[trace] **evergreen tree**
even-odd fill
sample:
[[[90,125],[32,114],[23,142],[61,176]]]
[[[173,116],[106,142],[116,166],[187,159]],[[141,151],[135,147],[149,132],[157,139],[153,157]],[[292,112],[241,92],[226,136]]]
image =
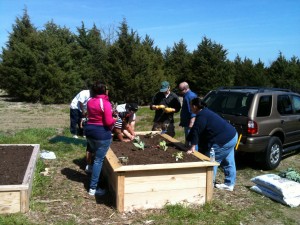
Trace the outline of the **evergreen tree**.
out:
[[[25,8],[22,18],[16,18],[15,24],[12,27],[12,31],[9,35],[9,40],[6,46],[3,50],[1,57],[2,57],[2,62],[0,66],[0,76],[1,82],[0,86],[10,95],[24,100],[31,101],[38,101],[38,97],[39,93],[35,90],[31,88],[31,83],[33,79],[32,74],[36,70],[37,62],[37,58],[34,52],[38,41],[38,34],[36,28],[32,25],[28,14]]]
[[[74,48],[76,48],[75,36],[67,28],[58,26],[52,21],[45,24],[45,29],[40,32],[41,42],[38,46],[39,61],[39,65],[35,74],[37,81],[36,87],[41,91],[41,101],[44,103],[64,103],[69,102],[72,97],[83,88],[83,83],[76,67],[77,65],[72,56]]]
[[[77,41],[79,45],[74,53],[74,58],[76,59],[77,69],[79,71],[81,78],[88,86],[92,83],[97,80],[101,80],[105,82],[107,81],[106,75],[104,71],[107,63],[108,48],[105,40],[102,39],[101,33],[99,29],[98,29],[94,23],[92,29],[88,30],[85,27],[82,21],[82,26],[76,30],[78,31]]]
[[[133,31],[129,32],[128,30],[128,26],[125,20],[121,24],[118,34],[118,40],[110,47],[109,54],[109,66],[107,72],[109,76],[111,86],[114,87],[111,93],[112,98],[119,103],[129,101],[139,101],[142,103],[149,101],[150,92],[160,86],[158,86],[162,79],[162,70],[163,60],[162,55],[158,48],[153,48],[153,42],[147,35],[144,41]]]
[[[230,63],[226,58],[227,54],[227,50],[223,49],[222,45],[216,43],[205,37],[204,37],[199,45],[192,55],[192,74],[190,80],[194,82],[191,84],[194,88],[194,92],[200,93],[200,95],[204,95],[212,89],[216,88],[220,86],[231,86],[234,82],[234,78],[233,69]]]
[[[182,38],[178,43],[175,43],[172,49],[166,50],[170,52],[168,54],[167,51],[165,55],[169,54],[167,60],[166,58],[165,67],[165,71],[170,78],[169,79],[174,81],[177,85],[178,84],[183,81],[187,81],[187,82],[191,83],[189,79],[191,75],[191,53],[187,50],[187,46],[184,42]]]
[[[292,57],[290,61],[289,61],[285,58],[281,52],[280,51],[278,58],[271,65],[269,69],[269,73],[271,77],[272,82],[275,87],[284,88],[288,88],[294,90],[300,90],[300,65],[299,60],[296,56]]]
[[[253,64],[252,60],[245,58],[242,62],[241,57],[237,56],[234,61],[233,66],[234,64],[235,78],[234,85],[237,86],[270,86],[269,82],[264,65],[260,60],[257,64]]]

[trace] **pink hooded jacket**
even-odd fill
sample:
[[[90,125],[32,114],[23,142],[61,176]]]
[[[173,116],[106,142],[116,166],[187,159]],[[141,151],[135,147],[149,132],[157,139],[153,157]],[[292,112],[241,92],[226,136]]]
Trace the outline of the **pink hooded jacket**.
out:
[[[111,127],[114,125],[115,121],[112,116],[112,107],[110,102],[109,101],[109,97],[106,95],[96,95],[88,101],[87,105],[88,117],[88,124],[100,125],[105,126]]]

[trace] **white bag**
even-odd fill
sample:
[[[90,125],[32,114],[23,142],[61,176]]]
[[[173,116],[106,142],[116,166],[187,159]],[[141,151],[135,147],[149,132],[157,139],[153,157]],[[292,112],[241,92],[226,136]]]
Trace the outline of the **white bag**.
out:
[[[287,205],[291,207],[296,207],[300,205],[300,196],[296,197],[289,198],[285,198],[279,195],[275,192],[272,191],[272,190],[260,185],[254,185],[256,186],[252,186],[250,189],[258,193],[270,198],[283,204]]]
[[[252,178],[251,181],[258,185],[262,186],[269,189],[278,195],[288,199],[290,198],[299,197],[300,195],[300,183],[284,178],[274,174],[264,174],[266,175],[262,175]]]

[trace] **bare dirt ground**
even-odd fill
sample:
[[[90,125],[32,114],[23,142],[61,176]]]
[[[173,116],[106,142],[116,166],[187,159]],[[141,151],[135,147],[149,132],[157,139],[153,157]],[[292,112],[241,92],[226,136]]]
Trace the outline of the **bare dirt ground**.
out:
[[[0,91],[0,112],[1,116],[0,129],[3,132],[13,133],[16,131],[27,128],[63,128],[69,126],[69,105],[50,105],[34,104],[15,101],[16,100],[12,99],[4,93]]]
[[[111,201],[108,197],[97,199],[88,195],[87,192],[89,177],[83,170],[85,164],[84,159],[78,159],[81,155],[77,156],[61,158],[54,161],[45,161],[46,166],[50,168],[50,183],[47,189],[47,196],[36,196],[33,200],[36,205],[36,210],[30,210],[26,215],[31,221],[35,222],[40,221],[41,224],[56,224],[71,219],[77,224],[160,224],[153,221],[149,221],[144,217],[152,213],[160,214],[164,210],[152,210],[124,213],[119,213],[115,210]],[[69,105],[51,105],[31,104],[13,101],[6,95],[0,92],[0,111],[1,115],[0,132],[13,133],[25,128],[44,128],[49,127],[58,129],[60,131],[69,126]],[[257,203],[251,199],[252,192],[248,189],[254,184],[249,180],[254,176],[263,174],[268,172],[257,169],[249,159],[242,158],[237,164],[237,183],[234,192],[227,192],[214,190],[214,199],[222,200],[223,203],[238,209],[242,209],[249,208]],[[246,221],[240,221],[240,224],[249,224],[253,225],[262,224],[266,225],[285,224],[296,224],[294,223],[286,223],[279,219],[270,217],[267,209],[266,212],[252,212],[248,217]],[[300,222],[300,207],[292,209],[288,207],[261,196],[262,201],[267,203],[271,208],[275,206],[286,217]],[[286,170],[289,167],[293,167],[300,171],[300,153],[285,158],[276,171]],[[222,181],[223,175],[218,172],[218,180]],[[85,139],[78,139],[78,143],[83,142]],[[84,150],[81,156],[84,156]],[[37,210],[40,206],[41,210]],[[202,224],[206,224],[204,220]]]

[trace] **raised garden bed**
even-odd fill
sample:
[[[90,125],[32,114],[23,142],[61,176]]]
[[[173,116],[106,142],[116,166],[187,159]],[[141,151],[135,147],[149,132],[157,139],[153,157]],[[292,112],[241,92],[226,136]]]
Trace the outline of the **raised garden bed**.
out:
[[[117,148],[117,144],[113,143],[106,156],[103,168],[103,175],[107,178],[110,192],[115,200],[115,206],[119,212],[130,211],[139,209],[162,208],[165,204],[188,203],[203,204],[211,200],[213,195],[213,167],[218,163],[209,162],[209,158],[197,152],[193,155],[186,155],[184,144],[167,135],[163,134],[158,137],[167,141],[169,146],[166,152],[160,149],[154,149],[146,161],[138,160],[143,163],[132,164],[134,155],[129,156],[129,152],[139,156],[139,151],[144,151],[140,156],[151,149],[139,150],[133,150],[132,143],[120,143],[124,145],[129,144],[127,151],[122,147],[123,151],[119,152]],[[183,160],[176,161],[172,152],[182,151],[184,155]],[[155,163],[149,158],[156,158],[153,160],[158,161],[163,158],[165,161],[168,157],[170,161]],[[128,162],[122,162],[118,157],[128,157]],[[160,153],[164,152],[166,155],[158,157],[154,154],[159,152]],[[137,135],[147,135],[151,132],[138,132]]]
[[[34,176],[34,172],[36,163],[38,156],[40,146],[37,144],[27,145],[29,144],[5,145],[1,144],[0,147],[0,202],[0,214],[13,213],[19,212],[24,213],[29,210],[29,201],[32,188],[32,184]]]

